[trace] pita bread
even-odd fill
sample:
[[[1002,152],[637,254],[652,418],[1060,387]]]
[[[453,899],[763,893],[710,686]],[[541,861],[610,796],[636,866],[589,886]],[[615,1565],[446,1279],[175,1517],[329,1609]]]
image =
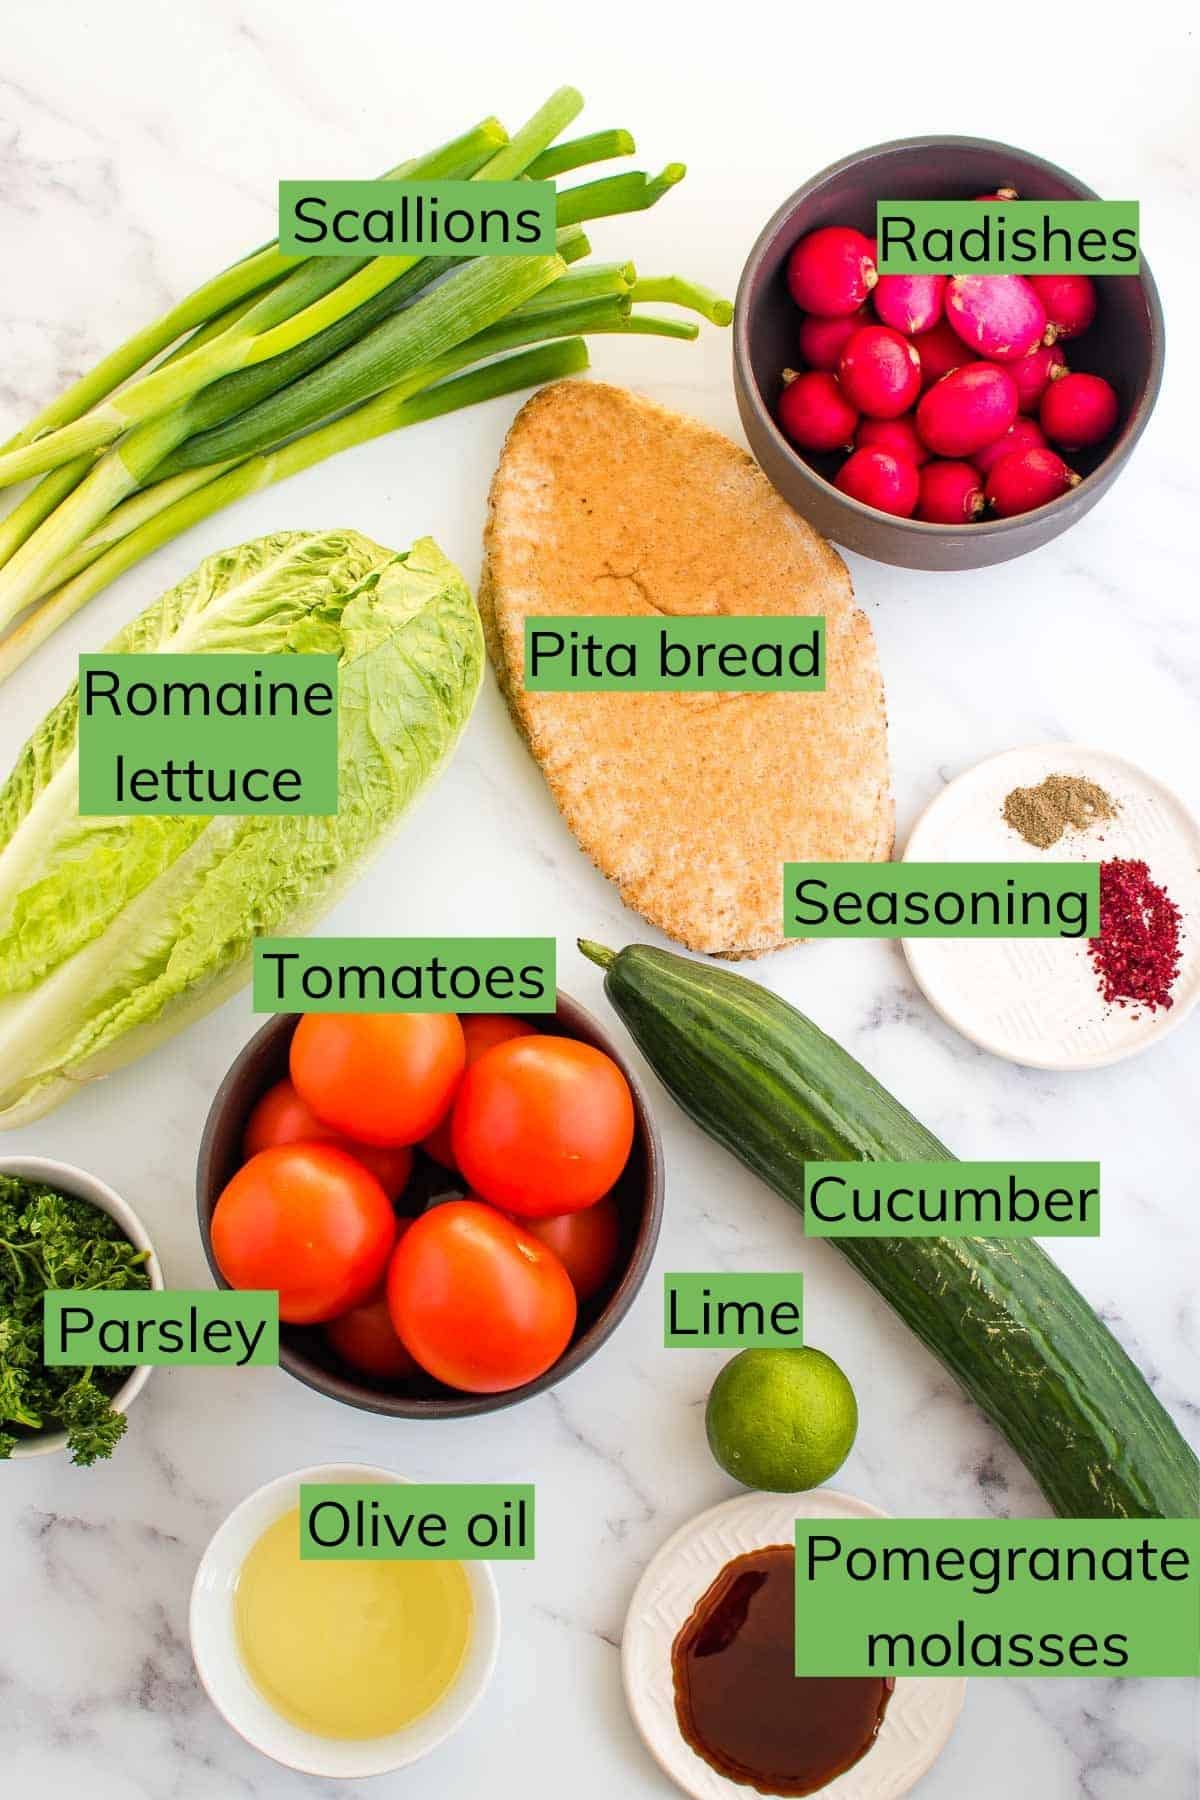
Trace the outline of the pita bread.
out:
[[[893,839],[883,687],[870,625],[855,604],[847,569],[835,551],[782,500],[750,457],[715,430],[624,390],[597,382],[562,382],[543,389],[522,408],[509,433],[492,486],[479,602],[488,648],[509,707],[580,846],[644,918],[690,949],[728,958],[755,955],[782,946],[782,862],[886,859]],[[532,694],[524,692],[524,619],[531,614],[657,614],[822,613],[827,621],[828,688],[824,694]]]

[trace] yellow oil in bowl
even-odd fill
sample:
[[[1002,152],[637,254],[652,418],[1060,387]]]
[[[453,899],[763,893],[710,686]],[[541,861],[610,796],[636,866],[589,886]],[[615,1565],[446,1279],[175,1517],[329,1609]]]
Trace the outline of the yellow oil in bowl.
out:
[[[280,1715],[307,1732],[326,1738],[365,1739],[399,1732],[429,1711],[453,1685],[465,1658],[473,1625],[473,1601],[467,1575],[460,1562],[300,1560],[300,1512],[295,1508],[275,1521],[252,1546],[239,1572],[234,1599],[236,1636],[244,1667],[261,1694]]]

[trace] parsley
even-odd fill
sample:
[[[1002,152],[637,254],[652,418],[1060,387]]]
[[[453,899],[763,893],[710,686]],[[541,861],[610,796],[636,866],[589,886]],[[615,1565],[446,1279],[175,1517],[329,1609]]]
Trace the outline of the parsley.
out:
[[[0,1173],[0,1460],[9,1457],[24,1435],[65,1428],[73,1463],[85,1466],[110,1455],[127,1426],[124,1416],[112,1410],[111,1395],[127,1375],[123,1368],[47,1368],[43,1363],[43,1293],[48,1289],[142,1289],[150,1285],[143,1266],[147,1254],[136,1249],[109,1215],[86,1201]]]

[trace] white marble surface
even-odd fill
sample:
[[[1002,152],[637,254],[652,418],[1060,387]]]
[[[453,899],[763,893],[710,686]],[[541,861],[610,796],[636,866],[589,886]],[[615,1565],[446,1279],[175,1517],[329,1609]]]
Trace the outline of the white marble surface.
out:
[[[646,272],[677,267],[730,292],[758,225],[806,174],[858,145],[920,130],[966,130],[1022,143],[1067,164],[1110,197],[1136,197],[1169,318],[1169,381],[1142,447],[1112,494],[1064,538],[1020,564],[942,579],[853,562],[855,585],[878,633],[888,688],[900,838],[938,784],[992,750],[1059,737],[1107,745],[1173,781],[1196,808],[1200,650],[1195,607],[1195,336],[1196,56],[1151,10],[1140,37],[1090,66],[1043,20],[1010,64],[964,20],[925,18],[904,47],[896,14],[863,0],[837,35],[821,38],[802,12],[742,6],[710,32],[699,10],[441,7],[416,25],[394,4],[211,0],[197,8],[44,0],[7,9],[0,93],[0,434],[197,279],[269,235],[278,176],[366,174],[494,109],[514,123],[562,79],[586,88],[589,127],[628,123],[650,168],[685,157],[690,178],[656,213],[596,229],[601,254],[634,254]],[[340,1409],[271,1370],[157,1372],[112,1465],[80,1472],[55,1459],[8,1465],[0,1478],[0,1793],[48,1800],[277,1800],[322,1789],[261,1759],[226,1730],[196,1686],[186,1640],[186,1598],[199,1551],[222,1516],[253,1485],[314,1459],[381,1461],[419,1478],[535,1479],[541,1507],[538,1562],[499,1568],[506,1625],[499,1677],[470,1726],[434,1760],[371,1788],[420,1800],[497,1791],[534,1800],[670,1793],[625,1719],[616,1648],[628,1595],[652,1550],[690,1514],[733,1492],[703,1444],[703,1402],[721,1354],[664,1351],[655,1278],[607,1350],[556,1393],[490,1419],[415,1428]],[[1055,1249],[1187,1430],[1200,1426],[1196,1289],[1197,1024],[1130,1065],[1074,1077],[1027,1073],[970,1049],[916,994],[896,945],[820,943],[779,955],[753,972],[813,1014],[962,1155],[1102,1159],[1105,1234]],[[862,1433],[838,1483],[896,1514],[1040,1513],[1044,1507],[1015,1457],[829,1245],[806,1241],[789,1210],[659,1099],[670,1174],[657,1268],[805,1269],[808,1336],[843,1362],[862,1396]],[[574,847],[490,685],[446,780],[327,923],[337,932],[555,932],[564,987],[602,1011],[599,976],[571,947],[578,932],[617,943],[644,934]],[[353,453],[217,517],[122,579],[3,689],[0,758],[4,766],[88,650],[214,547],[284,526],[353,525],[397,546],[430,531],[475,575],[486,483],[513,405],[504,402]],[[1187,1800],[1197,1792],[1194,1695],[1183,1682],[978,1681],[948,1752],[920,1787],[921,1800]],[[245,998],[2,1147],[75,1159],[116,1185],[148,1220],[173,1284],[205,1283],[190,1186],[198,1135],[213,1087],[253,1025]],[[700,346],[601,342],[596,368],[737,433],[726,337],[707,329]]]

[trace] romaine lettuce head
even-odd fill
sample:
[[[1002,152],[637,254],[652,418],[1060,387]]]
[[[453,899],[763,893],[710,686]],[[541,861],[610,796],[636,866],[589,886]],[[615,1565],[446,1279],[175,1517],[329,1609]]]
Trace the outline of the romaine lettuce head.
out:
[[[484,662],[480,626],[471,594],[457,569],[428,538],[400,556],[351,531],[280,533],[215,555],[148,609],[106,647],[113,652],[335,653],[339,662],[339,811],[335,816],[78,816],[77,689],[73,687],[26,744],[0,796],[0,1128],[25,1123],[62,1101],[75,1085],[114,1070],[228,997],[249,979],[255,935],[303,933],[329,908],[452,750],[477,697]]]

